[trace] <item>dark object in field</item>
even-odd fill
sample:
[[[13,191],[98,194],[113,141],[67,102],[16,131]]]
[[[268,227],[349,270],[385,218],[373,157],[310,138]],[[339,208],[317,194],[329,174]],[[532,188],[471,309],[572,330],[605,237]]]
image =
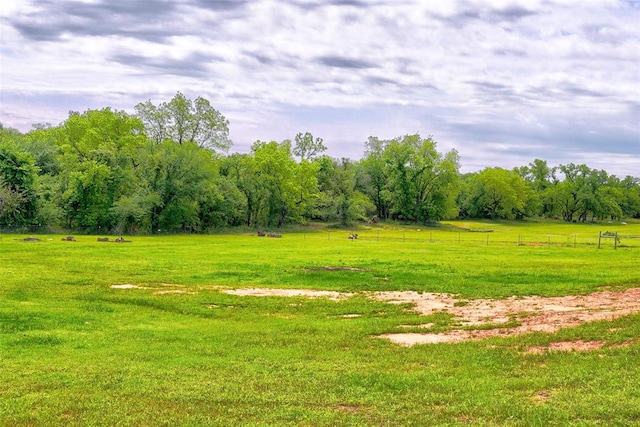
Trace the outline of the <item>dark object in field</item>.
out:
[[[60,239],[63,241],[70,241],[75,242],[78,241],[74,238],[76,237],[71,236],[67,236]]]
[[[262,237],[266,236],[266,233],[260,229],[257,231],[257,235],[260,237]]]
[[[358,234],[356,233],[354,233],[350,235],[349,234],[348,239],[353,240],[359,239],[358,238]]]
[[[267,234],[268,237],[275,238],[281,238],[282,236],[282,235],[271,232]]]
[[[26,237],[28,238],[18,239],[14,239],[16,240],[26,242],[40,242],[41,240],[41,239],[34,237]]]
[[[98,237],[97,240],[99,242],[109,242],[109,238],[107,237],[102,238]]]
[[[116,238],[114,242],[119,243],[130,243],[133,241],[127,240],[126,241],[123,237],[119,237],[117,238]]]

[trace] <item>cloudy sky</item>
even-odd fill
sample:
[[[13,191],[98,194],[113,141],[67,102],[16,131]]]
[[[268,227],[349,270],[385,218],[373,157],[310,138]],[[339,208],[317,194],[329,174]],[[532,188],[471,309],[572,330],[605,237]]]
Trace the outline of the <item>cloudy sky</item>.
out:
[[[253,141],[291,139],[299,132],[309,132],[324,139],[330,156],[362,159],[366,137],[390,138],[418,132],[425,137],[432,135],[442,152],[455,148],[461,155],[462,172],[474,171],[489,166],[515,167],[541,157],[552,165],[581,162],[617,175],[640,175],[640,0],[143,0],[2,0],[0,11],[1,40],[0,85],[0,123],[27,132],[34,123],[58,124],[67,118],[68,112],[107,107],[132,112],[137,103],[149,100],[156,104],[170,100],[179,90],[192,100],[201,95],[230,120],[232,151],[247,152]]]

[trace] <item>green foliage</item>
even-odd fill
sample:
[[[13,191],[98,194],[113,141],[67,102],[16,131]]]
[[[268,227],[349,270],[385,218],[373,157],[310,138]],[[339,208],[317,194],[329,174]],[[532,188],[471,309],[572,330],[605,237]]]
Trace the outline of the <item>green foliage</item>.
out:
[[[323,140],[307,132],[297,134],[293,141],[254,142],[251,153],[218,154],[230,148],[228,121],[201,96],[192,101],[179,92],[170,101],[156,105],[149,101],[136,105],[136,116],[108,108],[71,113],[60,126],[38,125],[25,134],[0,126],[0,224],[22,227],[38,225],[80,229],[84,232],[152,233],[163,232],[207,232],[230,226],[280,227],[317,220],[333,222],[344,228],[379,220],[429,224],[452,218],[524,219],[538,217],[561,218],[568,222],[589,222],[640,217],[640,178],[628,176],[622,179],[584,165],[567,164],[553,167],[540,158],[510,171],[494,167],[460,177],[458,152],[439,153],[435,139],[414,134],[384,140],[371,136],[365,143],[365,155],[361,160],[335,159],[322,154],[327,150]]]
[[[299,222],[307,211],[317,189],[316,164],[304,159],[301,163],[296,163],[292,156],[290,143],[286,140],[282,143],[256,141],[251,148],[255,163],[255,172],[264,192],[263,203],[256,218],[259,225],[280,227],[290,221]]]
[[[180,145],[187,143],[194,143],[202,147],[227,151],[231,145],[228,135],[229,131],[228,127],[229,122],[221,113],[212,107],[209,101],[199,96],[193,101],[185,97],[182,93],[178,92],[168,103],[163,103],[157,106],[148,101],[136,105],[135,109],[138,116],[142,121],[150,138],[157,144],[167,141],[172,141]]]
[[[370,138],[367,144],[367,152],[364,162],[364,169],[370,174],[368,193],[371,197],[380,217],[411,221],[429,222],[454,217],[457,213],[456,203],[459,162],[457,153],[452,151],[443,156],[436,151],[436,143],[430,138],[422,139],[419,134],[401,137],[387,141],[381,141],[376,138]]]
[[[528,192],[524,181],[517,173],[498,168],[488,168],[470,177],[466,184],[466,189],[462,209],[468,217],[498,219],[509,219],[522,218],[525,214]]]
[[[295,156],[299,157],[301,161],[307,160],[311,161],[327,149],[323,143],[323,139],[318,137],[314,139],[313,135],[308,132],[303,133],[298,133],[295,138],[295,145],[292,152]]]
[[[320,194],[319,193],[317,218],[324,221],[336,221],[343,226],[349,226],[359,221],[367,220],[375,209],[368,197],[357,189],[358,184],[356,176],[357,172],[357,165],[348,159],[337,160],[326,156],[317,159],[316,162],[319,167],[318,175]]]
[[[0,224],[19,225],[33,224],[37,214],[37,188],[38,184],[37,169],[33,158],[29,153],[23,152],[11,141],[6,140],[6,131],[2,130],[5,134],[0,142]]]

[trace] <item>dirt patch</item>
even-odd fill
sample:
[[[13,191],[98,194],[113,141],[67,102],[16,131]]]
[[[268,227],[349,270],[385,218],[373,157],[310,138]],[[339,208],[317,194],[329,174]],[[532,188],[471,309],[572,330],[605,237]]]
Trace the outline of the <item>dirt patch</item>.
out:
[[[150,288],[131,284],[130,284],[116,284],[109,286],[114,289],[148,289]]]
[[[575,327],[587,322],[612,320],[616,318],[640,312],[640,288],[631,288],[621,292],[605,291],[585,295],[556,297],[512,297],[502,300],[480,299],[459,299],[454,295],[442,293],[395,292],[369,292],[363,294],[372,299],[392,304],[409,304],[412,310],[426,316],[438,313],[446,313],[452,316],[455,325],[451,330],[440,333],[391,333],[378,336],[401,345],[410,346],[418,344],[451,343],[495,337],[505,337],[535,332],[554,333],[562,328]],[[353,297],[356,293],[302,289],[280,289],[258,288],[227,289],[214,287],[224,293],[232,295],[262,297],[267,296],[286,297],[321,298],[338,301]],[[555,343],[547,347],[532,347],[529,352],[560,351],[583,351],[579,341],[568,344]],[[192,294],[196,292],[180,289],[157,290],[155,294]],[[146,287],[129,284],[117,284],[110,287],[116,289],[151,289]],[[399,325],[404,328],[432,328],[434,324],[426,323],[422,325]],[[582,344],[590,349],[603,347],[600,340]],[[358,267],[321,267],[325,269],[350,269]],[[346,314],[343,318],[356,318],[357,314]],[[170,284],[159,284],[168,287],[176,287]],[[562,345],[569,346],[565,350]]]
[[[233,289],[223,290],[222,292],[233,295],[244,296],[266,296],[289,297],[321,298],[325,298],[336,301],[345,299],[353,296],[353,293],[343,293],[332,291],[323,291],[300,289],[274,289],[246,288],[244,289]]]
[[[158,295],[175,294],[183,294],[194,295],[198,293],[196,292],[181,290],[162,290],[154,292],[154,295]]]
[[[545,391],[541,391],[531,396],[531,400],[535,403],[539,403],[537,404],[543,403],[550,399],[551,396],[549,392]]]
[[[553,351],[568,352],[576,351],[577,352],[584,352],[596,350],[602,348],[606,342],[602,341],[584,341],[580,340],[578,341],[564,341],[551,343],[547,346],[536,346],[528,347],[525,353],[528,354],[540,354]]]
[[[535,332],[555,333],[561,328],[577,326],[586,322],[608,320],[640,312],[640,288],[632,288],[622,292],[605,291],[587,295],[543,298],[536,296],[518,298],[514,297],[503,300],[490,300],[486,299],[468,300],[462,306],[454,295],[410,292],[378,292],[371,295],[377,300],[397,304],[412,304],[414,310],[424,315],[428,315],[440,312],[450,313],[458,322],[457,329],[439,334],[426,334],[410,333],[388,334],[380,336],[396,343],[407,346],[422,344],[446,342],[457,342],[499,336],[509,336]],[[518,326],[509,326],[508,322],[514,323]]]

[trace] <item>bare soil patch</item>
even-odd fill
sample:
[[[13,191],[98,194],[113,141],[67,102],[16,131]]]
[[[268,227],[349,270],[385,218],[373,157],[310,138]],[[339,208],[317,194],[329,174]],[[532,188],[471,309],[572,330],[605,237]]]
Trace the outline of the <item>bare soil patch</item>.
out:
[[[175,289],[173,290],[162,290],[156,291],[155,290],[154,295],[158,295],[177,294],[184,294],[193,295],[197,294],[197,292],[187,291],[185,290]]]
[[[452,294],[407,292],[376,292],[364,293],[369,298],[392,304],[408,304],[415,311],[425,316],[443,312],[451,315],[455,323],[451,330],[439,333],[419,333],[415,332],[383,334],[379,336],[401,345],[410,346],[418,344],[451,343],[495,337],[505,337],[535,332],[554,333],[562,328],[575,327],[587,322],[609,320],[640,312],[640,287],[619,291],[603,291],[590,294],[559,297],[512,297],[502,300],[480,299],[461,299]],[[356,293],[302,289],[286,289],[252,288],[228,289],[212,287],[225,293],[240,296],[262,296],[320,298],[339,301],[353,297]],[[601,348],[605,343],[601,341],[553,343],[545,347],[531,347],[526,351],[530,353],[552,351],[587,351]],[[156,294],[194,294],[191,290],[175,289],[176,285],[159,284],[173,289],[156,290]],[[147,287],[130,284],[113,284],[112,289],[151,289]],[[400,327],[415,327],[429,329],[434,324],[426,323],[422,325],[400,325]],[[358,267],[320,267],[324,269],[354,269]],[[354,318],[360,315],[346,313],[343,318]],[[617,346],[622,347],[631,343],[624,343]]]
[[[467,300],[462,304],[454,295],[410,292],[378,292],[373,295],[375,299],[395,304],[412,304],[414,310],[424,315],[445,312],[454,316],[458,321],[456,329],[438,334],[401,333],[397,334],[387,334],[380,336],[405,346],[443,342],[458,342],[466,340],[474,340],[497,336],[509,336],[535,332],[555,333],[561,328],[577,326],[586,322],[608,320],[640,312],[640,288],[632,288],[622,292],[607,291],[584,295],[546,298],[535,296],[518,298],[512,297],[502,300],[491,300],[487,299]],[[514,323],[518,326],[510,326],[507,322]]]
[[[596,350],[602,348],[606,342],[602,341],[585,341],[579,340],[577,341],[564,341],[551,343],[547,346],[532,346],[526,349],[525,353],[530,354],[540,354],[553,351],[568,352],[576,351],[577,352],[584,352]]]
[[[302,289],[290,289],[246,288],[244,289],[233,289],[223,290],[222,292],[233,295],[244,296],[266,296],[289,297],[323,298],[326,298],[332,300],[342,300],[353,296],[353,293],[343,293],[332,291],[322,291]]]
[[[109,286],[114,289],[148,289],[150,288],[131,284],[130,284],[116,284]]]

